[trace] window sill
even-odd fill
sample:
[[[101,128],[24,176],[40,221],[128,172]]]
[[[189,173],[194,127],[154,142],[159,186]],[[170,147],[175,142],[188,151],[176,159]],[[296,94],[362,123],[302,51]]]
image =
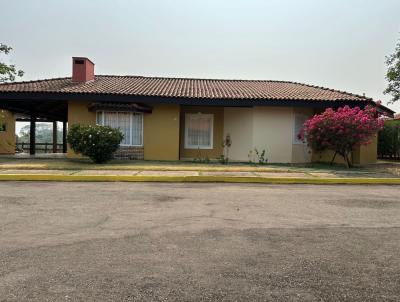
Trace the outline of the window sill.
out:
[[[185,146],[184,149],[191,150],[211,150],[213,149],[212,145],[211,147],[195,146]]]
[[[121,144],[118,146],[125,147],[134,147],[141,148],[144,146],[142,145],[131,145]]]

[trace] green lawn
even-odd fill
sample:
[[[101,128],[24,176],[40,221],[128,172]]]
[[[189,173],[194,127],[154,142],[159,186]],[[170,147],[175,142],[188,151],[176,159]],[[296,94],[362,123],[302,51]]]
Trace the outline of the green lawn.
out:
[[[184,161],[149,161],[115,160],[105,164],[94,164],[90,161],[86,159],[50,159],[34,158],[36,159],[24,158],[0,157],[0,169],[43,169],[66,170],[142,170],[175,171],[179,170],[184,171],[249,171],[282,172],[312,172],[353,173],[382,172],[386,169],[380,166],[356,167],[348,169],[343,165],[331,165],[322,163],[298,164],[273,164],[259,165],[247,163],[231,163],[224,165],[217,162],[203,163],[199,163]]]

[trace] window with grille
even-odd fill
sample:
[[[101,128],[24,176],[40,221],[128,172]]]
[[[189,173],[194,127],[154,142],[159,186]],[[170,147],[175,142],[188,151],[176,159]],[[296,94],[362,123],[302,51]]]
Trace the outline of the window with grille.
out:
[[[124,136],[121,145],[130,146],[143,146],[143,114],[141,113],[123,112],[97,111],[97,125],[109,126],[120,130]]]
[[[185,114],[185,149],[213,149],[213,114],[205,114],[197,113],[195,114]]]

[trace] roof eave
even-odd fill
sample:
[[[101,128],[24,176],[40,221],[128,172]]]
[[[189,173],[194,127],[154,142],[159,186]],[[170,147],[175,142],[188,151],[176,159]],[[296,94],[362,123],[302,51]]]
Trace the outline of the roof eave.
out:
[[[198,105],[223,106],[296,106],[321,108],[328,107],[338,107],[346,105],[364,106],[370,103],[376,104],[370,99],[364,99],[356,100],[352,99],[332,100],[293,99],[265,99],[225,98],[195,98],[179,97],[157,96],[148,96],[121,94],[80,93],[50,92],[0,92],[0,100],[25,100],[38,101],[42,100],[53,101],[96,101],[103,102],[107,101],[126,102],[161,103],[166,103],[186,105]],[[392,113],[391,109],[382,106]]]

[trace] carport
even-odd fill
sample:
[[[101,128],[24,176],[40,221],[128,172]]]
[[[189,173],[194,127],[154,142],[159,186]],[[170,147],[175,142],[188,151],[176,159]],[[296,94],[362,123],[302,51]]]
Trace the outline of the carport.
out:
[[[67,153],[67,144],[66,140],[67,130],[68,108],[68,102],[64,100],[47,100],[45,95],[37,95],[37,99],[32,99],[32,95],[27,98],[10,94],[9,96],[5,95],[0,95],[0,108],[7,110],[15,114],[15,122],[30,122],[30,134],[29,151],[30,155],[35,155],[36,151],[36,122],[51,122],[53,125],[53,144],[52,148],[53,153],[57,153],[57,122],[63,122],[63,143],[62,152]]]

